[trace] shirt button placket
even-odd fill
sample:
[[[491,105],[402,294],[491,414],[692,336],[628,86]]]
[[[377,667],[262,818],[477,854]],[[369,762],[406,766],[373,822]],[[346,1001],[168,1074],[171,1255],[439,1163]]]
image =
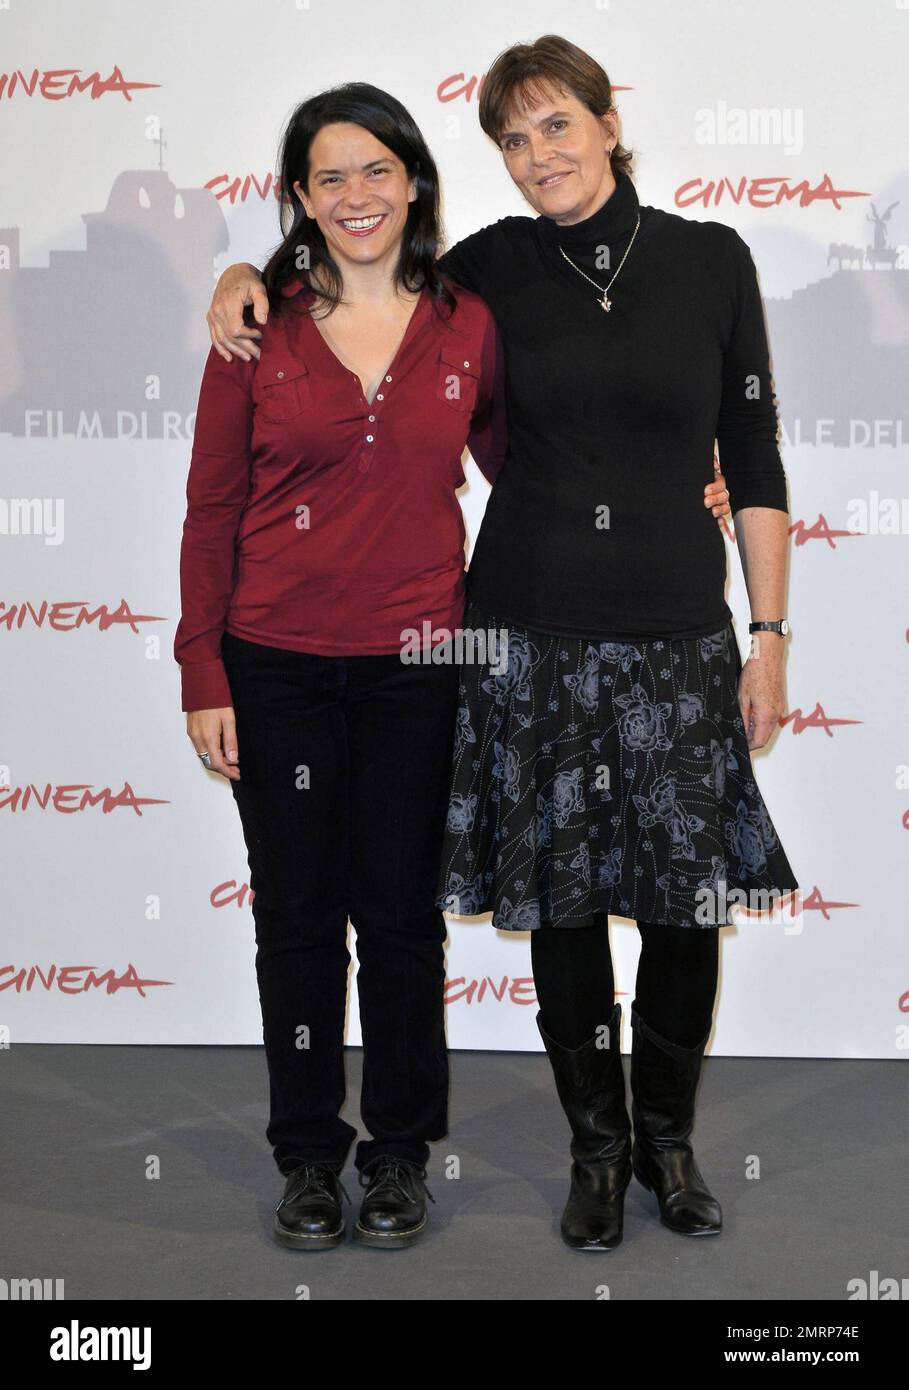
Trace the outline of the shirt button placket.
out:
[[[371,459],[370,450],[364,449],[361,453],[358,469],[361,473],[367,473],[370,467]],[[375,441],[375,432],[364,435],[364,445],[371,446]],[[377,421],[377,416],[370,412],[367,416],[367,423],[374,425]],[[380,402],[384,400],[384,393],[377,393],[375,399]],[[392,379],[392,375],[385,375],[385,382],[390,383]]]

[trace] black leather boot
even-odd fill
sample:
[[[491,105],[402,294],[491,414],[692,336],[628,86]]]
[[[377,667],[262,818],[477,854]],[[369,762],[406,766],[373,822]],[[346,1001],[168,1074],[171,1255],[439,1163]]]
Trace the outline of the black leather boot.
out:
[[[304,1160],[287,1173],[284,1195],[276,1207],[273,1222],[273,1232],[279,1242],[292,1248],[313,1250],[333,1247],[344,1239],[345,1227],[341,1206],[342,1197],[350,1199],[339,1177],[343,1165],[336,1162]]]
[[[570,1192],[561,1221],[561,1235],[566,1244],[577,1250],[611,1250],[622,1242],[624,1194],[631,1180],[631,1126],[625,1103],[625,1084],[620,1047],[621,1004],[616,1004],[608,1024],[610,1047],[599,1047],[595,1036],[576,1049],[567,1049],[550,1036],[543,1027],[541,1011],[536,1021],[553,1069],[557,1092],[573,1133],[570,1148],[572,1159]]]
[[[693,1125],[696,1092],[707,1035],[697,1046],[687,1049],[658,1035],[642,1018],[632,1001],[631,1018],[633,1032],[631,1074],[634,1141],[632,1156],[634,1176],[657,1197],[662,1224],[677,1232],[690,1235],[716,1234],[722,1229],[722,1209],[708,1189],[695,1160],[689,1140]]]
[[[390,1155],[380,1155],[360,1171],[360,1183],[367,1188],[363,1198],[359,1217],[353,1229],[353,1241],[377,1248],[400,1248],[416,1240],[427,1224],[426,1197],[435,1202],[425,1183],[426,1169],[417,1163]]]

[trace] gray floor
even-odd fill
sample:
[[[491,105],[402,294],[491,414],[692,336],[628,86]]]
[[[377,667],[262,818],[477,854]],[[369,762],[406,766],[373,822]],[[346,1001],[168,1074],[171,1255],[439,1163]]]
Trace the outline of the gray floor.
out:
[[[452,1053],[451,1136],[435,1145],[430,1163],[431,1228],[414,1247],[393,1253],[346,1246],[323,1252],[289,1252],[272,1243],[270,1215],[284,1187],[264,1138],[266,1079],[262,1049],[21,1045],[4,1054],[2,1192],[0,1231],[4,1278],[64,1278],[67,1299],[288,1300],[305,1284],[312,1299],[385,1300],[597,1299],[607,1286],[612,1299],[846,1299],[848,1280],[909,1274],[906,1175],[909,1159],[905,1073],[898,1062],[707,1059],[701,1086],[694,1146],[705,1177],[724,1207],[725,1232],[707,1240],[678,1236],[659,1225],[652,1197],[634,1181],[626,1197],[625,1243],[614,1252],[578,1255],[560,1244],[556,1223],[567,1188],[567,1127],[556,1101],[543,1055]],[[361,1052],[349,1049],[349,1119],[356,1121]],[[148,1155],[160,1157],[160,1179],[145,1177]],[[351,1169],[344,1180],[355,1203],[361,1193]],[[449,1155],[459,1160],[460,1177],[445,1177]],[[760,1179],[745,1176],[751,1157],[760,1161]]]

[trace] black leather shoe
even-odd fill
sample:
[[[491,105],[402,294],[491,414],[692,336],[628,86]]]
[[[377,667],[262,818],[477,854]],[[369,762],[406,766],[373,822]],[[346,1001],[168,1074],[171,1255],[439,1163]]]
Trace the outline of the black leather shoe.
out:
[[[634,1175],[643,1186],[656,1194],[662,1223],[674,1231],[688,1235],[707,1235],[719,1233],[722,1227],[722,1209],[708,1189],[694,1157],[689,1139],[693,1126],[696,1092],[704,1050],[709,1034],[695,1047],[687,1049],[660,1036],[643,1020],[632,1002],[631,1015],[633,1033],[631,1075],[634,1140],[632,1158]]]
[[[631,1126],[625,1103],[625,1084],[620,1047],[621,1006],[617,1003],[608,1022],[609,1048],[599,1046],[595,1036],[576,1049],[565,1048],[547,1033],[538,1012],[537,1024],[553,1069],[557,1091],[572,1131],[570,1150],[573,1159],[570,1192],[560,1224],[562,1238],[572,1249],[585,1251],[614,1249],[623,1239],[624,1194],[631,1180]]]
[[[344,1239],[345,1227],[341,1206],[342,1197],[350,1199],[340,1179],[342,1165],[336,1162],[304,1160],[287,1174],[284,1195],[276,1207],[273,1222],[273,1233],[279,1242],[293,1248],[314,1250],[334,1247]]]
[[[399,1248],[411,1243],[420,1235],[427,1223],[425,1198],[434,1199],[425,1184],[426,1170],[422,1166],[408,1160],[389,1155],[381,1155],[361,1169],[359,1181],[367,1189],[363,1198],[359,1217],[353,1229],[353,1241],[377,1248]]]

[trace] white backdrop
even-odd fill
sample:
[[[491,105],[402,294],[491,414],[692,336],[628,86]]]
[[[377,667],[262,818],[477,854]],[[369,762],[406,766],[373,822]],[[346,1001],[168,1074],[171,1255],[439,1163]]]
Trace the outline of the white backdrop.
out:
[[[733,224],[753,249],[765,297],[792,510],[788,716],[755,768],[807,904],[793,921],[725,929],[713,1054],[903,1058],[909,1022],[905,889],[909,815],[907,532],[907,455],[909,181],[904,164],[909,7],[900,0],[764,0],[678,5],[669,0],[418,3],[414,0],[197,0],[0,2],[0,344],[0,580],[0,843],[2,847],[0,1022],[14,1042],[260,1043],[245,846],[229,786],[202,770],[186,737],[172,644],[179,613],[178,558],[194,407],[209,339],[203,316],[216,275],[232,260],[262,261],[277,238],[277,206],[270,183],[279,132],[296,101],[337,81],[368,80],[397,94],[419,122],[443,172],[449,241],[523,207],[477,122],[475,81],[502,47],[554,29],[598,56],[612,77],[641,202]],[[450,920],[448,1034],[452,1047],[537,1049],[528,937],[494,933],[488,919]],[[633,998],[638,931],[619,920],[611,928],[620,999]],[[471,463],[462,500],[472,538],[481,519],[488,488]],[[749,614],[730,537],[731,598],[741,635]],[[349,1042],[359,1042],[355,989],[351,996]]]

